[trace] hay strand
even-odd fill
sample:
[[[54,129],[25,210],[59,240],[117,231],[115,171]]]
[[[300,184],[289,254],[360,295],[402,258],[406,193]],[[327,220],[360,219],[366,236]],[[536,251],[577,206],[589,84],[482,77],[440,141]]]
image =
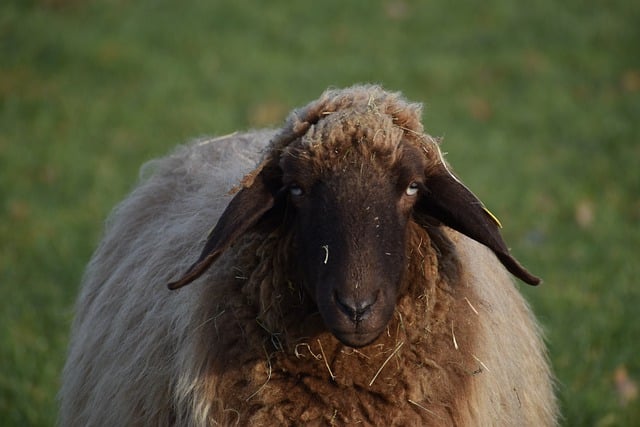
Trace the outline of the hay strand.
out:
[[[478,315],[479,315],[478,311],[475,308],[471,303],[467,297],[463,298],[465,299],[467,303],[475,314]]]
[[[329,249],[328,245],[322,245],[322,249],[324,249],[325,253],[325,257],[323,263],[326,265],[328,261],[329,255]]]
[[[331,379],[335,381],[336,378],[331,369],[329,365],[325,354],[320,340],[319,338],[317,341],[320,347],[321,355],[322,353],[322,358],[328,371],[330,375]]]
[[[454,347],[457,350],[459,350],[459,347],[456,338],[454,330],[454,324],[452,320],[451,325],[451,329],[453,341]]]
[[[485,364],[477,357],[473,354],[471,354],[474,359],[488,372],[491,372]]]
[[[255,396],[264,389],[270,380],[271,379],[272,371],[272,367],[269,355],[263,342],[263,349],[267,358],[267,366],[268,370],[267,375],[267,380],[253,393],[244,400],[247,402],[252,398]]]
[[[399,343],[399,344],[395,349],[387,358],[382,364],[372,379],[369,384],[369,387],[371,387],[381,372],[394,355],[396,355],[405,342],[403,341]]]
[[[412,404],[423,410],[428,413],[438,418],[441,418],[436,413],[432,411],[420,404],[410,399],[406,400],[411,404]]]

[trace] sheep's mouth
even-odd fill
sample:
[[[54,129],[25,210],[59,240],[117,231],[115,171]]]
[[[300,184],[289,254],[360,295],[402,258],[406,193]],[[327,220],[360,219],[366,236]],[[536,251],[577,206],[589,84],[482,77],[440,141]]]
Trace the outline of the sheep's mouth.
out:
[[[368,345],[375,341],[381,334],[384,331],[385,327],[371,330],[372,329],[363,329],[359,327],[355,327],[349,331],[343,330],[332,330],[333,335],[341,342],[345,345],[356,348],[360,348]]]
[[[318,305],[319,311],[326,327],[339,341],[348,346],[358,348],[366,346],[375,341],[384,331],[392,316],[395,305],[388,304],[388,296],[379,291],[373,293],[367,298],[360,298],[340,297],[338,292],[333,292],[329,303]]]

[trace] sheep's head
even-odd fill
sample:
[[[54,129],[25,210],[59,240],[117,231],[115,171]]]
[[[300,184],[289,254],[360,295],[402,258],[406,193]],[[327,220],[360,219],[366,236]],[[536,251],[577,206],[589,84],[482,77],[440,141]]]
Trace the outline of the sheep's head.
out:
[[[510,254],[498,230],[499,224],[476,197],[448,170],[436,142],[422,131],[419,105],[406,103],[396,94],[387,93],[376,87],[361,87],[340,91],[329,91],[319,100],[292,114],[281,132],[272,143],[271,150],[259,168],[244,179],[243,187],[231,202],[214,229],[199,259],[180,281],[169,284],[173,290],[194,280],[238,237],[260,222],[264,216],[285,212],[294,237],[291,255],[300,269],[305,290],[316,303],[326,327],[344,344],[356,347],[363,346],[375,340],[385,328],[392,316],[406,267],[405,244],[409,222],[427,216],[467,235],[491,248],[507,269],[527,283],[538,284],[539,279],[527,272]]]
[[[424,175],[424,157],[412,147],[398,146],[391,150],[377,150],[367,139],[358,137],[334,140],[331,144],[318,143],[321,149],[317,150],[305,145],[288,150],[282,158],[283,181],[293,213],[294,249],[292,253],[302,271],[303,283],[307,292],[315,301],[326,325],[339,340],[352,346],[362,346],[376,338],[386,326],[393,313],[405,265],[405,235]]]

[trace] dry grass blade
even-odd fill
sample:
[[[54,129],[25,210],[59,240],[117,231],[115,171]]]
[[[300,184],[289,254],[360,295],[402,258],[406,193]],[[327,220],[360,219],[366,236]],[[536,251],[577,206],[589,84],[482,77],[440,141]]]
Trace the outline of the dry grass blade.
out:
[[[320,340],[318,339],[317,341],[320,347],[321,355],[322,353],[322,358],[328,371],[330,375],[332,380],[335,380],[336,378],[331,369],[329,365],[325,354]]]
[[[454,347],[457,351],[459,348],[456,338],[454,330],[454,327],[453,320],[451,324],[451,329],[453,341]]]
[[[295,356],[299,359],[305,356],[300,352],[299,352],[298,348],[302,346],[302,347],[306,347],[309,352],[316,360],[320,360],[322,357],[322,355],[315,354],[311,349],[310,345],[307,343],[300,343],[295,346],[294,351]]]
[[[382,364],[372,379],[369,384],[369,387],[371,387],[381,372],[394,355],[397,354],[400,349],[403,346],[404,342],[403,340],[387,358]]]
[[[467,297],[465,297],[465,299],[467,303],[475,314],[478,315],[479,315],[478,311],[475,308],[471,303]]]
[[[231,133],[211,138],[207,138],[197,143],[197,145],[201,146],[227,139],[232,137],[239,133],[240,132],[236,131]]]
[[[438,418],[441,418],[436,413],[432,411],[420,404],[410,399],[406,400],[411,404],[412,404],[423,410],[432,415]]]
[[[272,367],[269,354],[268,353],[263,343],[263,349],[267,358],[267,366],[268,368],[267,379],[263,385],[261,386],[253,393],[244,400],[247,401],[247,402],[265,388],[269,381],[270,381],[272,373]]]
[[[238,410],[230,408],[223,410],[223,413],[228,412],[232,412],[235,416],[235,422],[232,424],[236,426],[239,425],[241,416],[240,417],[240,413]]]
[[[488,372],[491,372],[485,364],[477,357],[473,354],[471,354],[474,359]]]

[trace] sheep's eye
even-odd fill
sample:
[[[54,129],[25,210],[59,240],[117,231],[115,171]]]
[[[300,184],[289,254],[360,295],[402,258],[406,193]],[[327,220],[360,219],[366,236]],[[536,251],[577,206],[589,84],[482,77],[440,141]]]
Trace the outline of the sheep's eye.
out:
[[[296,184],[293,184],[289,186],[289,192],[291,196],[298,197],[302,195],[303,193],[303,191],[301,187]]]
[[[409,196],[414,196],[418,193],[419,187],[417,182],[413,182],[409,184],[405,191],[405,194]]]

